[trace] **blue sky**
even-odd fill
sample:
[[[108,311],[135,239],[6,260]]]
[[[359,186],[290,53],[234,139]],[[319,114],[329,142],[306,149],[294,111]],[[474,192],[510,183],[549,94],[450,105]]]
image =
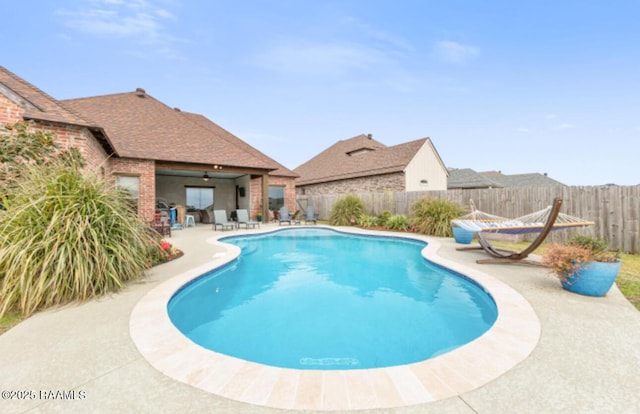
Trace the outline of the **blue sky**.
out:
[[[366,132],[388,146],[430,136],[447,167],[498,170],[506,174],[542,172],[568,185],[640,184],[640,2],[636,0],[523,1],[412,1],[309,1],[51,0],[1,1],[0,64],[56,98],[65,99],[132,91],[139,87],[171,107],[202,114],[292,170],[337,141]]]

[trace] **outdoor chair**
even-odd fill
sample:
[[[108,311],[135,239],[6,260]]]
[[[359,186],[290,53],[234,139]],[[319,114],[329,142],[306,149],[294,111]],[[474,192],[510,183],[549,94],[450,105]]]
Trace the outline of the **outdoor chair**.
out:
[[[312,223],[317,224],[317,215],[314,210],[313,206],[308,206],[305,216],[305,225],[309,222],[314,222]]]
[[[254,229],[257,225],[259,229],[260,223],[257,221],[253,221],[249,219],[249,217],[248,213],[246,209],[240,209],[236,210],[236,212],[238,228],[241,224],[245,224],[247,230],[251,225]]]
[[[218,225],[219,227],[220,225],[223,231],[227,228],[233,229],[236,227],[236,223],[232,222],[228,222],[226,212],[225,210],[214,210],[214,220],[213,229],[216,230]]]
[[[292,222],[287,206],[284,206],[279,209],[278,220],[280,226],[283,222],[288,222],[290,226]]]
[[[150,223],[152,228],[157,231],[160,235],[165,236],[171,237],[171,227],[170,218],[166,212],[162,211],[163,212],[155,212],[155,219]]]

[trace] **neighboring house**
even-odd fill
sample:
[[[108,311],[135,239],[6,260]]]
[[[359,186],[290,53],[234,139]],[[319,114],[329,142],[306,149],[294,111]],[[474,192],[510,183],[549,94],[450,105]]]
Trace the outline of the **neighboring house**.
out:
[[[259,211],[268,218],[269,193],[280,196],[277,202],[284,203],[292,209],[295,205],[295,179],[297,175],[201,115],[183,112],[169,107],[139,89],[134,92],[62,101],[58,101],[0,66],[0,124],[10,124],[25,120],[33,121],[33,128],[51,131],[62,148],[77,147],[87,159],[89,165],[96,169],[106,178],[114,178],[115,185],[128,189],[137,198],[140,216],[148,220],[153,219],[158,198],[169,204],[183,205],[199,203],[204,207],[226,210],[228,214],[237,208],[249,209],[254,218]]]
[[[500,184],[504,187],[536,187],[559,186],[564,186],[566,185],[547,176],[547,173],[542,173],[510,174],[508,175],[502,174],[501,171],[488,171],[484,172],[480,172],[480,174]]]
[[[371,135],[364,134],[345,140],[341,140],[294,170],[300,176],[296,181],[296,194],[320,194],[362,192],[446,190],[447,181],[447,170],[429,137],[389,147],[373,139]]]
[[[499,188],[503,187],[502,185],[469,168],[463,169],[449,169],[447,189],[472,189],[495,188]]]
[[[507,175],[503,174],[499,171],[495,171],[477,172],[468,168],[463,169],[449,169],[448,185],[447,189],[470,189],[493,188],[524,187],[564,186],[564,184],[550,178],[546,174],[535,173]]]

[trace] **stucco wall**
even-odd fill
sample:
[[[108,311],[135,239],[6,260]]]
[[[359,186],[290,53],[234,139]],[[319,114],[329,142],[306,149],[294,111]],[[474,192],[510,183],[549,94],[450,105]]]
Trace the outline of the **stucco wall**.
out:
[[[186,187],[214,187],[214,209],[219,210],[225,210],[228,217],[236,208],[236,185],[240,187],[245,187],[245,197],[238,196],[238,208],[243,209],[249,209],[249,195],[247,189],[248,178],[245,176],[235,179],[211,178],[205,182],[201,177],[167,176],[156,176],[156,196],[163,199],[169,204],[182,205],[186,205]]]

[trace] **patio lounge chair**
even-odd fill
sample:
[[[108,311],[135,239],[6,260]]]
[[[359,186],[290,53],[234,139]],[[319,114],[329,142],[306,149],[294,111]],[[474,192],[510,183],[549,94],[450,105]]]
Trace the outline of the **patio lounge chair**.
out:
[[[236,210],[237,219],[237,223],[239,227],[241,224],[245,224],[247,230],[251,225],[254,229],[257,225],[259,229],[260,223],[257,221],[253,221],[249,219],[249,217],[248,213],[246,209],[237,209],[239,210]]]
[[[215,231],[217,228],[217,226],[221,226],[223,231],[227,228],[231,228],[232,229],[236,227],[236,224],[233,222],[229,222],[227,219],[226,211],[224,210],[214,210],[214,219],[215,221],[213,227]]]
[[[309,222],[314,222],[312,223],[317,224],[317,215],[314,210],[313,206],[308,206],[305,216],[305,225]]]
[[[290,216],[289,212],[286,206],[284,206],[279,209],[278,220],[280,226],[283,222],[288,222],[290,226],[292,224],[292,220]]]

